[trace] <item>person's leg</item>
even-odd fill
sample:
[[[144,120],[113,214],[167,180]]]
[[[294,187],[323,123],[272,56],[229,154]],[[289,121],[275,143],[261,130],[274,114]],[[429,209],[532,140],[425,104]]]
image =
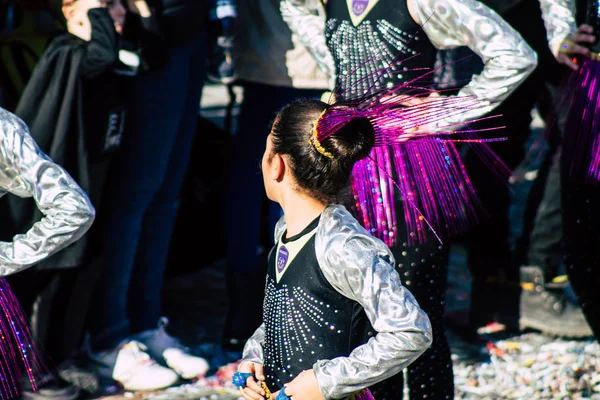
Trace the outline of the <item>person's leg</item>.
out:
[[[172,119],[178,123],[172,134],[174,140],[169,148],[162,149],[166,155],[166,165],[161,176],[155,177],[161,184],[146,211],[139,242],[132,282],[129,291],[129,313],[133,333],[155,329],[162,314],[162,291],[164,270],[166,266],[169,247],[179,203],[180,192],[189,162],[193,141],[196,131],[201,96],[206,70],[206,46],[205,37],[203,36],[184,48],[176,49],[171,56],[176,67],[172,72],[184,86],[184,90],[178,90],[172,93],[182,97],[183,103],[177,110],[165,105]],[[173,96],[165,96],[165,102],[171,102]],[[149,117],[148,124],[155,124]]]
[[[487,215],[483,220],[466,233],[467,260],[472,279],[469,324],[472,330],[494,321],[498,321],[508,325],[511,329],[518,329],[519,297],[519,268],[513,261],[512,246],[510,242],[511,228],[509,215],[511,202],[511,189],[508,182],[488,165],[473,151],[468,151],[465,157],[465,164],[468,174]],[[509,137],[507,141],[490,144],[491,150],[512,170],[523,160],[525,153],[525,143],[530,135],[531,114],[541,82],[539,73],[535,72],[494,113],[503,116],[494,120],[494,124],[507,127],[499,134]]]
[[[600,252],[598,248],[600,241],[600,186],[591,185],[565,183],[563,193],[563,220],[565,251],[565,265],[569,280],[581,306],[584,314],[596,340],[600,340]],[[563,180],[567,180],[565,175],[562,175]]]
[[[129,93],[128,125],[121,148],[112,168],[106,200],[106,227],[103,241],[106,264],[95,289],[90,312],[89,327],[92,338],[92,348],[97,351],[113,348],[131,334],[127,303],[133,269],[145,216],[164,180],[178,178],[165,176],[171,153],[188,99],[188,75],[181,75],[182,68],[188,71],[183,54],[191,55],[191,44],[174,50],[170,56],[167,65],[160,69],[135,78]],[[161,231],[163,227],[155,225],[154,230]]]
[[[396,260],[401,264],[404,260],[403,266],[398,265],[398,270],[404,283],[413,294],[421,308],[426,312],[431,322],[433,335],[433,343],[427,351],[408,367],[408,386],[411,399],[423,398],[436,399],[454,399],[454,384],[453,367],[450,348],[445,335],[443,316],[445,311],[445,297],[447,286],[448,262],[448,247],[432,241],[426,245],[413,249],[408,250],[409,254]]]
[[[527,265],[536,265],[543,268],[546,280],[551,280],[558,274],[558,270],[562,260],[562,222],[560,170],[558,167],[558,154],[549,154],[551,165],[548,169],[545,180],[542,195],[533,220],[533,225],[529,234],[529,245],[527,251]]]
[[[418,304],[427,314],[431,322],[433,335],[433,343],[429,349],[408,367],[408,380],[409,398],[414,399],[454,399],[454,382],[453,367],[450,348],[445,334],[443,317],[445,310],[445,300],[447,285],[449,248],[440,244],[431,234],[429,240],[426,244],[408,247],[405,243],[401,243],[391,248],[396,262],[396,269],[400,275],[401,281],[414,296]],[[371,387],[374,397],[378,400],[398,400],[402,398],[403,388],[403,372]],[[399,237],[405,237],[404,222],[399,220]]]
[[[546,83],[545,88],[538,97],[537,109],[545,124],[544,133],[547,147],[543,159],[536,172],[536,176],[530,187],[524,207],[524,212],[521,232],[515,243],[515,265],[537,265],[544,269],[544,273],[547,279],[551,279],[555,277],[563,256],[562,243],[562,217],[560,187],[560,131],[555,112],[556,102],[556,88]]]

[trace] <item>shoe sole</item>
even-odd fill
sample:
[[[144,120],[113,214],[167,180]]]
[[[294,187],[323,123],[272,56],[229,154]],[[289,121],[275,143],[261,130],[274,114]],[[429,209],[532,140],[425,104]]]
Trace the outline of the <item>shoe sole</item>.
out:
[[[64,391],[60,394],[56,393],[51,393],[47,391],[33,392],[34,393],[27,392],[23,393],[21,399],[26,400],[42,400],[47,399],[47,400],[51,399],[60,400],[77,400],[80,396],[80,390],[76,390],[71,393],[68,393]]]
[[[567,328],[563,326],[549,327],[543,323],[526,317],[520,317],[519,322],[520,330],[523,331],[527,329],[533,329],[549,335],[561,338],[565,338],[580,339],[594,336],[589,326],[574,328]]]

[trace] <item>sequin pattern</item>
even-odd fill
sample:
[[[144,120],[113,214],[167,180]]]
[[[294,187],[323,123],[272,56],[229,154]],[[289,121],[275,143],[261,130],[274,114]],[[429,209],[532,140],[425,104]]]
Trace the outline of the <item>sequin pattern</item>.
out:
[[[264,310],[266,330],[265,351],[265,365],[277,374],[267,374],[267,379],[271,386],[281,387],[283,383],[278,376],[281,373],[286,375],[290,380],[294,378],[296,371],[301,370],[300,366],[308,363],[309,368],[316,359],[319,349],[323,349],[329,336],[348,333],[329,320],[328,316],[338,314],[339,310],[332,308],[331,305],[312,296],[302,288],[283,284],[279,289],[273,280],[269,279],[267,283]]]
[[[410,58],[418,54],[410,42],[420,40],[420,35],[399,29],[386,20],[378,20],[375,24],[368,20],[355,27],[348,21],[339,21],[331,18],[327,23],[326,29],[328,44],[338,67],[337,73],[338,81],[344,96],[352,98],[383,89],[391,89],[396,83],[407,79],[409,74],[409,68],[396,61]]]

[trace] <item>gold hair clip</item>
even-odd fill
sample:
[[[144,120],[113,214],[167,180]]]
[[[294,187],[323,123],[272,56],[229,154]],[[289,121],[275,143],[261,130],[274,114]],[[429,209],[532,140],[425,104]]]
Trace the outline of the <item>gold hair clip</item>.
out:
[[[323,110],[323,112],[317,117],[313,123],[313,127],[310,131],[311,135],[309,142],[318,152],[327,157],[332,159],[335,157],[331,153],[326,150],[321,144],[318,139],[318,134],[317,127],[320,120],[323,116],[327,110]]]

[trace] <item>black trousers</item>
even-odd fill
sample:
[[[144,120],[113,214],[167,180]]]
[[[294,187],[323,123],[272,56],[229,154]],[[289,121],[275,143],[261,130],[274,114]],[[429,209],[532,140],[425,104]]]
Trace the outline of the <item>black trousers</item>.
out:
[[[538,101],[538,108],[545,120],[546,126],[545,135],[547,147],[543,160],[537,170],[537,175],[530,188],[525,205],[521,235],[517,238],[515,246],[515,261],[517,266],[524,265],[536,265],[543,269],[546,281],[550,281],[560,273],[563,262],[564,248],[563,250],[561,183],[560,152],[561,133],[560,122],[556,120],[556,86],[546,85],[550,95]]]
[[[591,185],[575,184],[567,181],[563,186],[563,225],[565,252],[565,265],[570,282],[596,339],[600,341],[600,252],[599,248],[600,242],[600,185]],[[563,166],[569,164],[564,160]],[[563,174],[563,180],[567,180]]]
[[[587,182],[583,172],[575,176],[571,173],[571,165],[581,165],[583,155],[578,155],[572,148],[572,143],[568,141],[570,137],[569,127],[579,126],[579,122],[582,117],[581,111],[575,110],[570,111],[566,117],[561,114],[564,108],[558,110],[559,121],[565,120],[563,139],[562,146],[565,150],[561,153],[560,168],[561,172],[564,246],[564,263],[572,287],[577,297],[583,312],[597,340],[600,340],[600,192],[600,182]]]

